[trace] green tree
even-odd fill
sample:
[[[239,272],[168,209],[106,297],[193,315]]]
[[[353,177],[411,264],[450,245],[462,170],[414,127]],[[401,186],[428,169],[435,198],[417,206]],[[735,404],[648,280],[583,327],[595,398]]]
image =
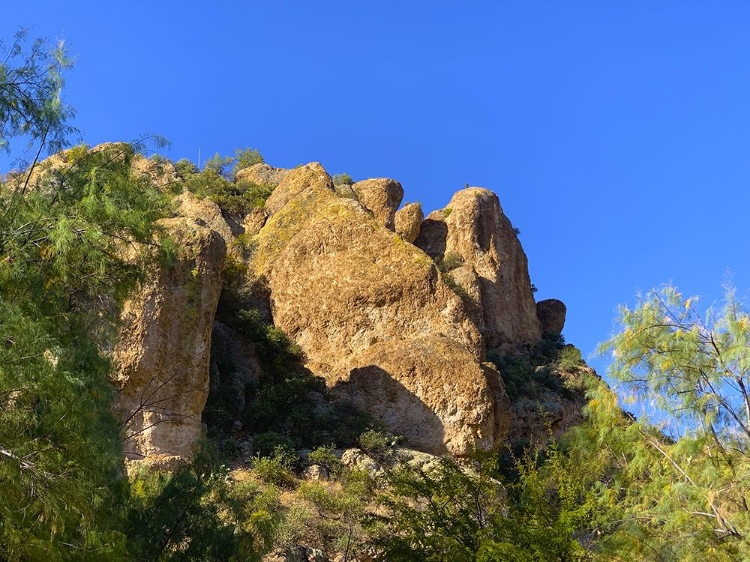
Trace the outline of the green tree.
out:
[[[514,477],[503,476],[498,469],[496,458],[489,454],[477,455],[470,468],[451,458],[443,458],[439,464],[422,468],[401,465],[386,475],[387,489],[378,499],[386,510],[384,514],[373,517],[375,544],[380,549],[378,559],[410,561],[427,560],[479,560],[484,561],[507,560],[537,562],[548,561],[582,561],[591,559],[591,555],[578,540],[577,531],[588,526],[592,508],[591,497],[565,457],[552,444],[543,457],[540,450],[529,452],[523,457],[514,461]]]
[[[247,517],[245,503],[258,509],[246,495],[239,497],[229,484],[226,470],[218,470],[207,451],[201,451],[192,463],[183,465],[171,472],[143,471],[133,477],[128,507],[128,560],[190,560],[213,561],[240,560],[260,560],[256,553],[255,534],[241,525]]]
[[[620,316],[621,330],[601,348],[614,356],[609,373],[623,402],[652,404],[656,409],[637,419],[621,410],[616,394],[603,384],[593,385],[588,410],[589,421],[574,432],[573,463],[588,469],[583,474],[596,489],[600,509],[596,529],[603,558],[619,560],[625,555],[646,560],[748,560],[750,549],[750,515],[747,502],[750,495],[750,476],[748,418],[749,407],[748,392],[750,360],[750,317],[730,290],[720,311],[702,316],[696,310],[697,299],[685,298],[672,286],[642,296],[634,309],[622,308]]]
[[[44,149],[51,153],[59,150],[65,146],[68,136],[74,129],[67,124],[73,113],[73,109],[62,101],[63,73],[73,66],[62,42],[51,48],[44,39],[37,39],[27,49],[28,30],[18,30],[10,46],[0,43],[0,136],[0,148],[10,154],[10,137],[25,137],[30,147],[37,148],[35,161]]]
[[[0,185],[0,199],[11,202],[0,219],[0,366],[0,554],[9,559],[34,558],[41,552],[57,553],[61,559],[76,551],[91,557],[112,547],[119,549],[115,506],[121,461],[120,431],[110,414],[112,390],[109,384],[110,365],[101,350],[111,347],[119,306],[142,272],[139,260],[130,258],[128,250],[155,247],[156,219],[168,212],[167,201],[147,180],[130,175],[130,162],[135,153],[131,145],[118,145],[92,152],[80,147],[67,152],[59,169],[38,170],[37,178],[23,182],[27,189],[23,197],[12,197],[22,185],[18,177]]]
[[[49,50],[44,41],[36,41],[26,52],[23,32],[17,35],[0,68],[0,112],[2,141],[7,150],[9,137],[24,136],[35,146],[35,157],[24,172],[0,182],[0,379],[0,559],[113,559],[124,554],[125,538],[117,505],[126,486],[122,475],[120,430],[110,413],[109,363],[102,351],[111,346],[118,306],[141,273],[138,248],[154,248],[157,231],[154,221],[169,211],[166,199],[144,178],[131,175],[130,164],[139,147],[119,143],[93,152],[81,146],[61,153],[55,158],[40,164],[37,157],[46,149],[57,150],[71,131],[66,122],[73,112],[61,103],[62,71],[70,66],[61,48]]]
[[[234,164],[232,170],[232,177],[235,178],[238,172],[253,165],[264,162],[263,156],[261,154],[257,149],[247,147],[247,148],[236,149],[234,159],[233,158]]]

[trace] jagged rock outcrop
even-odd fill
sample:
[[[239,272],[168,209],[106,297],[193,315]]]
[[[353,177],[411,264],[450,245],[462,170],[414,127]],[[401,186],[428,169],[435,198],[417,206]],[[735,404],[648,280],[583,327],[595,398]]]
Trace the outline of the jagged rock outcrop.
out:
[[[359,201],[367,209],[372,212],[376,220],[381,224],[390,230],[394,230],[394,222],[395,214],[403,198],[404,192],[400,183],[394,180],[386,178],[373,178],[354,183],[351,187],[358,197]]]
[[[225,242],[218,233],[188,218],[174,218],[161,221],[168,234],[177,242],[176,262],[172,265],[154,265],[147,273],[147,278],[140,290],[125,304],[119,341],[115,346],[113,358],[116,369],[114,381],[119,391],[115,412],[123,422],[126,436],[125,451],[128,459],[148,458],[151,462],[190,457],[201,434],[201,415],[209,389],[209,358],[212,327],[221,289],[221,272],[226,250]]]
[[[527,259],[510,222],[503,213],[496,195],[491,191],[481,188],[467,188],[456,193],[445,209],[431,213],[423,223],[419,236],[414,243],[447,269],[454,269],[460,266],[468,269],[453,277],[466,290],[472,303],[472,318],[484,337],[487,349],[508,350],[540,341],[541,331],[528,273]]]
[[[434,454],[466,455],[476,448],[489,449],[501,440],[510,423],[510,405],[499,373],[489,364],[479,364],[463,345],[448,337],[429,337],[386,341],[372,345],[361,353],[351,358],[348,376],[333,387],[335,391],[369,413],[396,434],[404,436],[411,447]]]
[[[394,219],[395,232],[407,242],[412,243],[415,241],[419,234],[424,217],[423,211],[420,203],[408,203],[396,212]]]
[[[261,208],[254,208],[246,215],[242,223],[242,226],[245,234],[252,236],[258,233],[265,224],[268,219],[268,215],[265,209]]]
[[[397,212],[404,193],[399,182],[372,178],[338,190],[321,164],[313,163],[287,171],[259,163],[238,173],[237,180],[276,186],[263,208],[255,209],[233,227],[215,204],[186,192],[178,198],[177,217],[164,222],[180,249],[176,265],[152,269],[142,289],[126,306],[121,338],[115,350],[119,396],[116,410],[127,425],[129,458],[165,459],[189,456],[201,433],[200,415],[209,390],[209,349],[213,332],[212,391],[238,395],[228,406],[237,423],[246,404],[244,392],[261,371],[251,342],[214,318],[221,288],[220,274],[226,250],[231,253],[233,276],[222,299],[222,308],[251,304],[301,348],[306,369],[324,378],[333,395],[360,407],[419,450],[435,454],[466,455],[475,448],[491,449],[504,439],[509,429],[513,438],[545,426],[528,403],[510,404],[500,372],[484,361],[487,349],[509,353],[540,341],[542,329],[563,329],[565,310],[557,300],[534,304],[525,254],[494,193],[477,187],[457,192],[445,209],[430,214],[425,221],[420,204],[410,203]],[[566,427],[581,413],[577,402],[545,395],[557,428]],[[242,251],[234,236],[243,231]]]
[[[541,324],[542,333],[553,333],[558,334],[562,333],[565,324],[567,308],[562,301],[555,299],[547,299],[537,303],[537,315]]]
[[[475,447],[490,448],[502,435],[509,423],[509,407],[501,378],[494,370],[480,364],[484,352],[480,336],[461,299],[446,283],[434,263],[426,254],[386,228],[357,201],[336,194],[316,163],[293,170],[277,188],[283,190],[272,204],[272,215],[253,241],[255,249],[250,265],[252,278],[264,280],[267,285],[274,324],[302,348],[307,369],[324,378],[338,396],[350,399],[425,450],[465,454]]]

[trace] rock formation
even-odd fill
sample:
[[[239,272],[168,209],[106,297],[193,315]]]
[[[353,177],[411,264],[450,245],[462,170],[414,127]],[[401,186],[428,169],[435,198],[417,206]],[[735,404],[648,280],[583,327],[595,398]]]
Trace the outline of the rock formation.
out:
[[[400,183],[384,178],[365,180],[344,188],[336,186],[321,164],[313,163],[286,171],[260,163],[238,173],[236,181],[276,186],[263,208],[255,208],[231,227],[216,204],[187,192],[178,197],[177,217],[164,222],[180,249],[176,265],[152,268],[141,290],[125,306],[121,338],[115,350],[119,396],[117,412],[126,423],[128,457],[155,460],[189,455],[201,433],[200,415],[209,390],[209,352],[214,326],[214,363],[210,365],[212,392],[237,393],[230,405],[236,420],[246,404],[243,390],[257,378],[261,369],[251,342],[214,319],[221,290],[221,272],[226,250],[236,278],[224,288],[221,311],[260,294],[254,305],[301,348],[305,368],[324,379],[334,397],[353,403],[419,450],[436,454],[466,455],[475,448],[492,449],[510,434],[514,439],[543,424],[523,400],[511,405],[501,375],[492,364],[484,362],[488,349],[496,353],[525,353],[541,340],[542,331],[561,332],[566,311],[560,301],[534,302],[524,251],[495,194],[483,188],[467,188],[455,194],[447,207],[424,218],[420,204],[412,203],[397,211],[404,193]],[[580,405],[545,396],[559,416],[559,428],[579,418]],[[153,173],[152,166],[139,164],[142,173]],[[231,368],[219,363],[231,358]]]
[[[251,183],[276,187],[284,178],[289,173],[289,169],[275,168],[263,163],[259,163],[238,171],[236,177],[236,181],[240,182],[245,181]]]
[[[335,390],[369,413],[393,432],[406,438],[409,445],[419,450],[434,454],[466,455],[475,449],[490,449],[502,439],[510,423],[509,405],[500,374],[489,364],[479,364],[463,345],[451,338],[430,336],[410,339],[395,339],[375,344],[351,358],[348,378],[336,385]]]
[[[358,203],[348,199],[303,196],[289,203],[290,213],[302,212],[307,218],[305,225],[273,258],[273,263],[263,254],[269,250],[263,243],[270,237],[275,240],[283,238],[287,208],[274,215],[260,234],[256,261],[266,265],[274,324],[283,330],[304,349],[309,369],[334,383],[349,363],[350,356],[379,342],[431,335],[447,336],[464,345],[477,360],[481,355],[480,335],[466,314],[462,301],[442,280],[432,261],[423,252],[377,224]]]
[[[175,264],[152,267],[144,284],[126,304],[123,312],[120,338],[115,348],[113,359],[116,366],[115,383],[119,390],[116,411],[125,428],[125,453],[130,460],[147,458],[152,462],[190,456],[201,435],[201,416],[208,392],[211,331],[221,289],[220,275],[226,250],[225,242],[218,233],[188,218],[175,218],[162,221],[162,225],[178,244],[178,254]]]
[[[352,185],[353,191],[357,194],[359,201],[367,209],[372,212],[376,220],[381,224],[390,230],[394,230],[394,220],[395,214],[403,198],[404,193],[401,184],[395,180],[384,178],[377,178],[357,182]]]
[[[456,193],[446,208],[431,213],[423,223],[419,235],[414,244],[449,269],[464,268],[455,274],[454,279],[467,292],[472,303],[473,320],[484,337],[487,349],[509,350],[522,345],[533,345],[541,339],[541,332],[528,273],[527,259],[510,222],[503,213],[496,195],[488,190],[480,188],[467,188]]]
[[[408,203],[396,212],[394,218],[395,232],[401,236],[406,242],[413,243],[419,235],[421,225],[424,219],[424,215],[422,209],[421,204],[417,203]]]
[[[290,201],[303,192],[311,191],[324,190],[335,193],[332,180],[323,167],[318,163],[310,163],[308,165],[296,168],[287,173],[276,187],[264,206],[270,216],[281,209]]]
[[[562,333],[565,323],[567,310],[565,305],[562,301],[555,299],[547,299],[537,303],[537,315],[539,319],[541,327],[543,333],[553,333],[558,334]]]

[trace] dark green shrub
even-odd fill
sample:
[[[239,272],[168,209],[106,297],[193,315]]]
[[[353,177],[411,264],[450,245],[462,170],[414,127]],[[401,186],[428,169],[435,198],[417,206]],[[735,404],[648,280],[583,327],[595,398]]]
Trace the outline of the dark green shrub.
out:
[[[276,365],[280,367],[280,372],[274,369],[272,374],[280,374],[298,365],[301,358],[301,349],[291,342],[284,332],[263,321],[259,311],[251,309],[249,310],[238,310],[226,321],[234,330],[247,337],[254,342],[258,356],[266,370]]]
[[[237,216],[244,216],[254,208],[263,206],[273,190],[271,186],[260,185],[244,181],[234,182],[227,179],[225,170],[232,160],[221,159],[208,161],[204,170],[196,173],[190,161],[179,161],[180,166],[178,173],[183,179],[189,191],[202,198],[208,198],[217,204],[222,211]]]
[[[565,346],[564,339],[560,333],[544,333],[543,339],[535,347],[529,355],[501,355],[492,352],[488,354],[488,361],[492,362],[499,370],[505,384],[508,395],[511,399],[520,398],[536,398],[542,393],[551,391],[570,396],[573,389],[560,375],[554,372],[558,369],[569,371],[580,365],[582,359],[579,351],[565,351],[573,346]],[[565,368],[561,366],[560,359],[563,352],[567,355],[564,362]]]
[[[319,447],[311,452],[308,456],[307,460],[310,465],[319,465],[325,467],[330,474],[336,475],[340,474],[343,469],[343,465],[340,460],[335,454],[333,446],[329,446],[325,447]]]
[[[257,476],[262,480],[267,483],[289,488],[293,488],[296,482],[292,468],[294,461],[287,453],[278,448],[271,457],[256,457],[253,462],[253,468]]]
[[[537,394],[535,384],[533,386],[534,368],[526,358],[509,355],[499,355],[495,353],[489,353],[487,359],[496,366],[502,377],[508,395],[511,400],[524,396],[535,397]]]
[[[200,171],[196,165],[190,160],[186,158],[183,158],[174,163],[174,168],[177,176],[183,179],[193,174],[197,174]]]
[[[351,176],[345,173],[340,173],[342,174],[337,174],[333,176],[332,180],[333,180],[334,185],[350,185],[354,182]]]
[[[235,518],[226,516],[232,511],[231,491],[226,479],[226,471],[217,467],[213,458],[206,450],[202,450],[190,464],[183,465],[172,472],[153,472],[145,470],[133,476],[130,483],[130,492],[126,506],[127,560],[214,560],[245,559],[253,550],[253,536]]]
[[[253,449],[255,454],[260,457],[268,457],[272,456],[277,452],[281,452],[284,456],[295,455],[294,442],[287,436],[272,432],[256,434],[253,439]]]
[[[395,450],[394,448],[400,439],[384,431],[376,429],[369,429],[362,434],[359,439],[361,449],[381,465],[389,465],[395,458]]]
[[[564,371],[573,371],[581,365],[583,361],[580,350],[571,345],[567,345],[560,352],[557,364],[558,368]]]

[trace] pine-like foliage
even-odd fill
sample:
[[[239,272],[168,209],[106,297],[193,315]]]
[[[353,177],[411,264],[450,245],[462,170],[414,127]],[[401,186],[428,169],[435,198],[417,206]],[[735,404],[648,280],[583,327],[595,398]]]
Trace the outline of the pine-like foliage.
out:
[[[600,516],[596,530],[603,559],[621,560],[624,553],[642,560],[747,560],[750,552],[750,514],[747,503],[750,496],[750,435],[748,428],[750,361],[750,318],[730,290],[720,312],[703,317],[695,310],[696,299],[685,299],[671,286],[643,297],[635,308],[621,310],[622,330],[602,348],[612,352],[614,361],[609,373],[626,402],[648,403],[652,410],[638,420],[620,410],[615,393],[600,384],[593,388],[588,408],[589,421],[575,432],[576,444],[571,450],[574,465],[587,468],[580,473],[597,489]]]
[[[109,382],[109,364],[104,353],[111,344],[119,304],[139,277],[141,249],[155,246],[156,229],[154,221],[168,211],[165,198],[145,179],[132,175],[130,165],[136,151],[131,145],[117,144],[93,152],[81,147],[65,152],[51,167],[39,166],[0,185],[0,200],[4,201],[0,218],[0,559],[111,559],[125,548],[124,534],[119,530],[118,491],[126,485],[121,472],[121,444],[119,427],[110,415],[112,392]]]

